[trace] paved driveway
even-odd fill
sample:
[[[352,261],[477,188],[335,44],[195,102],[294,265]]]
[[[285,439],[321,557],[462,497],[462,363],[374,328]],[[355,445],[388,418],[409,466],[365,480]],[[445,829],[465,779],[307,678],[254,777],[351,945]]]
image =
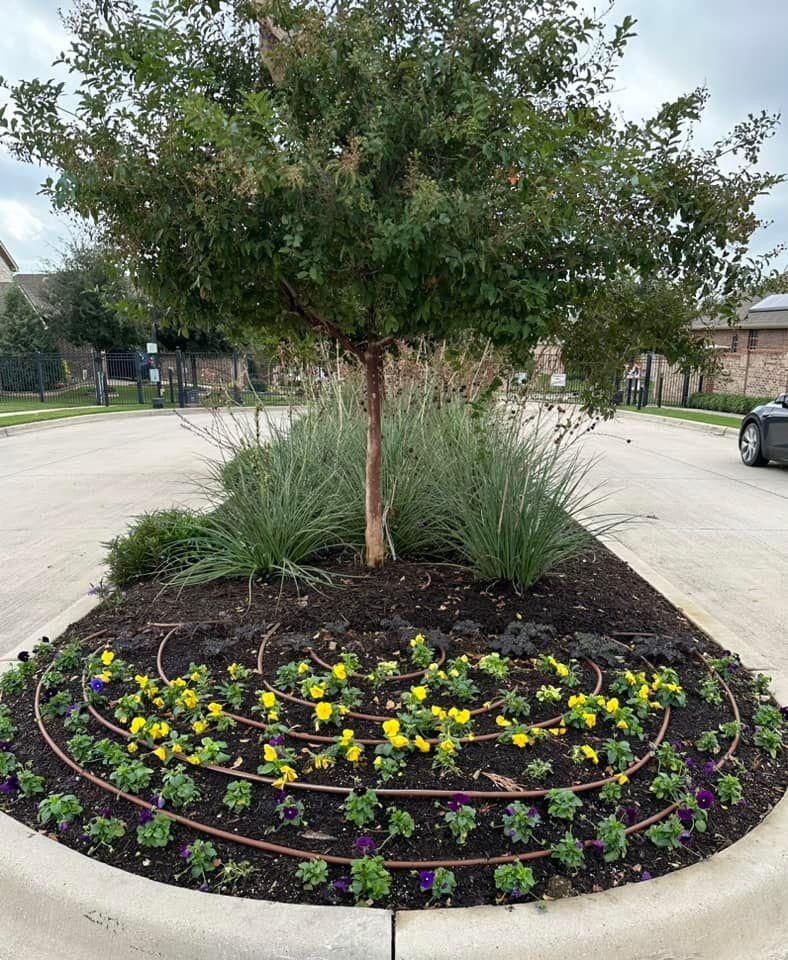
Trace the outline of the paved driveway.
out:
[[[772,465],[759,469],[747,468],[739,461],[736,437],[675,425],[647,415],[628,415],[608,424],[599,424],[587,442],[587,449],[600,457],[594,474],[609,484],[612,494],[604,509],[639,515],[639,520],[617,534],[619,541],[697,604],[717,617],[740,641],[760,654],[750,664],[766,670],[778,663],[788,668],[788,466]]]
[[[0,655],[41,632],[46,624],[66,610],[65,624],[82,615],[88,609],[87,591],[102,578],[103,543],[123,530],[130,518],[148,509],[198,503],[200,496],[193,480],[207,475],[206,458],[217,457],[217,450],[210,442],[185,428],[180,418],[168,414],[131,417],[108,414],[86,423],[77,417],[56,427],[0,437]],[[201,411],[189,415],[189,423],[209,427],[212,417]],[[272,410],[271,417],[287,416],[283,410]]]

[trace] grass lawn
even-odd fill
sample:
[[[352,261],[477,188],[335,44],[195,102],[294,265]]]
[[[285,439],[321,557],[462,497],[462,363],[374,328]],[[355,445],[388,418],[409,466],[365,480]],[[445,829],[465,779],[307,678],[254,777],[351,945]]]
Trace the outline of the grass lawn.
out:
[[[681,408],[649,407],[639,410],[634,406],[620,408],[625,411],[676,419],[687,420],[721,426],[739,426],[742,419],[741,415],[725,413],[717,413],[709,411]]]
[[[79,408],[71,410],[56,410],[33,413],[27,413],[21,412],[14,415],[0,417],[0,430],[4,427],[9,426],[90,415],[119,413],[130,410],[150,409],[147,405],[143,406],[137,405],[132,405],[112,407],[95,407]]]

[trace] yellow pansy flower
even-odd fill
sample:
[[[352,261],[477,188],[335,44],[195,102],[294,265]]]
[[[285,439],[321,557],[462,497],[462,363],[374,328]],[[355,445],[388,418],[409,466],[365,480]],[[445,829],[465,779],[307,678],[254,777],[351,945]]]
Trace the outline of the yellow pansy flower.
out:
[[[396,719],[391,719],[383,722],[382,727],[384,733],[387,738],[390,738],[398,734],[400,729],[400,722]]]
[[[149,677],[146,675],[135,675],[135,681],[138,685],[140,689],[144,690],[149,683]]]
[[[606,704],[606,708],[607,712],[613,714],[620,708],[620,704],[618,699],[614,697],[608,700]]]
[[[354,730],[350,728],[345,728],[347,729],[343,729],[341,738],[342,742],[348,742],[352,740],[354,736]]]
[[[178,677],[171,682],[171,686],[178,688],[182,688],[187,685],[186,681],[182,677]]]
[[[424,643],[425,639],[423,635],[419,632],[410,642],[410,646],[413,648]]]
[[[580,694],[569,696],[567,703],[569,708],[572,709],[577,706],[582,705],[586,702],[586,698],[584,694]]]
[[[397,734],[389,738],[389,741],[395,749],[403,749],[409,745],[409,741],[407,737],[401,734]]]
[[[643,683],[638,691],[638,695],[639,699],[647,701],[649,697],[650,691],[648,684]]]
[[[110,666],[113,662],[115,658],[115,653],[110,650],[105,650],[101,655],[101,661],[104,666]]]
[[[162,762],[166,761],[167,755],[167,751],[163,746],[158,746],[152,753]]]
[[[264,708],[269,710],[274,708],[276,704],[276,698],[275,693],[268,691],[262,693],[260,698],[261,704]]]
[[[192,727],[195,734],[199,735],[205,732],[208,726],[207,722],[203,720],[198,720],[194,722]]]
[[[596,724],[597,718],[596,714],[591,712],[584,712],[582,716],[583,721],[589,729],[593,728]]]
[[[360,759],[361,755],[361,749],[358,745],[354,745],[349,747],[345,755],[348,762],[355,763]]]
[[[297,777],[297,773],[290,765],[285,765],[280,768],[280,775],[283,780],[287,783],[293,782]]]
[[[97,675],[105,683],[110,683],[112,678],[111,675],[108,671],[104,671]]]
[[[315,769],[326,769],[330,767],[331,763],[331,759],[327,756],[323,754],[319,754],[314,756],[313,761]]]
[[[617,778],[617,782],[622,786],[629,783],[629,779],[627,775],[621,772]]]
[[[197,682],[201,679],[201,675],[200,671],[196,670],[195,669],[190,676],[191,681],[193,682]]]
[[[185,756],[186,761],[192,765],[200,765],[201,761],[199,757],[195,754]]]
[[[144,727],[146,723],[145,718],[141,717],[135,717],[132,721],[130,727],[131,733],[135,735],[139,733]]]
[[[223,711],[223,706],[216,702],[210,702],[207,707],[208,711],[212,716],[217,717],[221,715]]]
[[[459,725],[465,725],[470,721],[471,715],[469,709],[463,709],[457,711],[454,717],[455,722]]]
[[[181,699],[184,705],[187,709],[192,710],[197,706],[199,699],[195,691],[189,688],[185,690],[181,696]]]
[[[427,698],[428,692],[427,688],[423,686],[413,686],[410,691],[412,695],[418,702],[422,702]]]
[[[278,758],[278,754],[275,748],[269,744],[265,744],[263,748],[263,754],[265,762],[275,762]]]
[[[131,754],[136,754],[138,751],[138,745],[134,742],[130,742],[127,746],[127,751]]]
[[[183,753],[183,746],[179,743],[174,743],[171,748],[173,753],[177,755]]]
[[[164,700],[160,697],[156,697],[153,701],[154,706],[158,709],[163,709],[165,704],[164,705]]]
[[[570,672],[568,666],[562,663],[556,663],[555,668],[556,673],[560,678],[564,678],[568,676]]]
[[[416,748],[420,751],[427,754],[430,750],[430,744],[420,735],[416,735],[414,739],[414,744]]]
[[[548,729],[549,734],[553,736],[564,736],[567,732],[567,727],[553,727]]]
[[[342,662],[337,664],[332,667],[332,674],[337,680],[344,681],[347,679],[347,671],[345,666]]]
[[[588,745],[582,745],[581,748],[582,753],[585,757],[587,759],[591,760],[594,765],[598,765],[599,759],[597,752],[593,748]]]
[[[517,733],[512,736],[512,743],[519,748],[523,748],[530,743],[529,739],[526,734],[522,733]]]
[[[323,701],[324,702],[317,703],[314,708],[318,720],[322,721],[326,721],[330,719],[333,713],[333,709],[330,703]]]
[[[431,714],[439,720],[444,720],[446,717],[446,711],[438,705],[433,705],[431,708]]]
[[[505,728],[511,726],[511,722],[502,715],[497,715],[495,721],[495,722],[498,727]]]
[[[457,750],[454,743],[451,739],[447,739],[441,741],[439,745],[440,750],[445,753],[453,753]]]
[[[315,684],[309,687],[309,693],[312,699],[317,700],[321,700],[325,695],[326,689],[323,685]]]
[[[616,724],[617,729],[626,730],[628,729],[628,724],[625,720],[621,719],[623,720],[619,720]]]
[[[301,661],[298,666],[297,671],[300,676],[308,672],[310,668],[308,663],[304,661]]]

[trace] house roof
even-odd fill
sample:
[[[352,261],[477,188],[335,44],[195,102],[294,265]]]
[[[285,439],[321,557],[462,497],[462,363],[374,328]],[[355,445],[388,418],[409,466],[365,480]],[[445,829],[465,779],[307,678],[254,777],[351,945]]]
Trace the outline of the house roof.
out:
[[[773,294],[762,300],[754,299],[744,303],[737,309],[738,323],[728,324],[724,319],[717,317],[701,317],[693,320],[691,326],[693,330],[709,330],[733,328],[752,329],[788,329],[788,294]]]
[[[48,274],[23,274],[17,273],[11,281],[0,282],[0,311],[3,310],[8,293],[13,286],[18,286],[23,292],[33,307],[41,314],[45,313],[48,305],[46,293],[46,286],[48,279]]]
[[[18,266],[4,244],[0,240],[0,256],[5,262],[12,273],[16,273],[18,270]]]

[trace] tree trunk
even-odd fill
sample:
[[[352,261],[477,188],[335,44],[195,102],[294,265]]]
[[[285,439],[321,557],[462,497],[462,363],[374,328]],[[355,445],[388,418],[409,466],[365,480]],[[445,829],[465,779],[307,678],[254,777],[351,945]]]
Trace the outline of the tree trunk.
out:
[[[382,388],[382,348],[372,346],[364,355],[366,378],[368,421],[366,459],[366,480],[365,499],[366,509],[365,556],[367,566],[372,568],[382,566],[385,558],[385,551],[382,512],[382,447],[381,424]]]

